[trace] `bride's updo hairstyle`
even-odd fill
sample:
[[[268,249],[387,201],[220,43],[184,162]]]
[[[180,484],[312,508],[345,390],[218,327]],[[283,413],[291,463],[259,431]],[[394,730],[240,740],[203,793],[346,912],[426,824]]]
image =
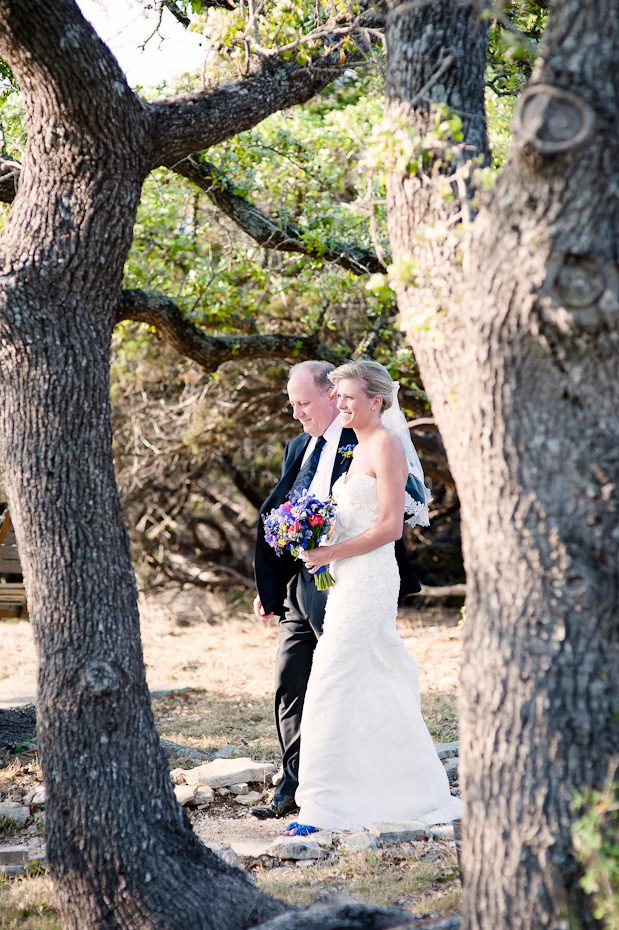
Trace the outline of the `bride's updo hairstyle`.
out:
[[[348,379],[355,379],[362,382],[364,392],[368,398],[380,397],[382,401],[381,413],[392,406],[394,383],[386,368],[378,362],[367,360],[360,360],[347,363],[337,368],[328,375],[330,381],[336,387],[341,380]]]

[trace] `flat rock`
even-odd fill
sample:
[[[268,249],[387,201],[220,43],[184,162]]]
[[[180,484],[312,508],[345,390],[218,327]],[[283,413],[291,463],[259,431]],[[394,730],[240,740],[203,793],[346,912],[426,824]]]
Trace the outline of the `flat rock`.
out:
[[[448,777],[450,784],[458,780],[459,765],[459,761],[457,757],[447,758],[443,763],[444,767]]]
[[[24,827],[30,816],[30,808],[15,801],[8,800],[0,803],[0,817],[4,817],[10,820],[19,828]]]
[[[249,792],[249,786],[247,782],[242,783],[229,785],[230,792],[235,795],[247,795]]]
[[[262,857],[268,855],[268,851],[272,843],[272,840],[264,840],[256,838],[246,838],[244,839],[236,839],[230,840],[228,845],[235,854],[242,859],[247,860],[258,860]]]
[[[210,804],[214,799],[214,790],[208,786],[199,786],[194,789],[195,792],[191,801],[189,802],[190,806],[199,807],[204,807]]]
[[[46,804],[46,800],[47,796],[45,787],[40,787],[35,793],[31,801],[31,805],[35,808],[40,809],[44,808]]]
[[[223,844],[214,844],[209,846],[212,852],[229,864],[240,869],[242,866],[242,862],[238,855],[230,847]]]
[[[275,767],[272,763],[256,762],[248,757],[237,759],[227,759],[219,758],[184,772],[186,783],[190,785],[208,785],[213,788],[225,787],[245,782],[251,782],[266,783],[267,777],[273,773]]]
[[[0,865],[0,877],[25,877],[26,866],[22,864],[15,864],[13,865]]]
[[[459,741],[454,741],[449,743],[439,743],[435,744],[435,747],[441,760],[459,756]]]
[[[296,860],[317,859],[325,858],[327,853],[324,847],[310,837],[288,837],[284,836],[276,839],[272,842],[268,848],[267,853],[271,858]]]
[[[324,847],[332,847],[333,843],[333,835],[332,831],[323,830],[315,833],[311,834],[311,839],[315,842]]]
[[[352,851],[360,851],[378,848],[378,842],[375,836],[366,831],[362,831],[340,836],[340,844],[341,848]]]
[[[174,793],[178,802],[184,806],[189,804],[193,799],[196,792],[196,786],[192,786],[184,784],[179,784],[174,787]]]
[[[251,791],[244,795],[236,796],[234,800],[239,804],[246,806],[251,806],[259,802],[263,797],[263,792]]]
[[[24,845],[17,845],[0,848],[0,865],[12,865],[23,864],[28,861],[29,848]]]
[[[437,825],[431,827],[432,838],[436,840],[447,841],[453,842],[455,838],[453,824],[445,824],[443,825]]]
[[[215,754],[215,759],[229,759],[233,757],[235,753],[239,751],[240,747],[233,745],[229,744],[220,748]]]
[[[431,836],[430,828],[424,823],[420,821],[404,821],[400,822],[381,822],[375,823],[370,826],[369,831],[376,839],[379,844],[389,845],[425,839],[429,839]]]

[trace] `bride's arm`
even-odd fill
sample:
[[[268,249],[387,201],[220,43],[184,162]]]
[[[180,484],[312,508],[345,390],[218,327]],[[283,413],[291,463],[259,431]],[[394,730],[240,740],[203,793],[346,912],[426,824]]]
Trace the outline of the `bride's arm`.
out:
[[[305,553],[304,561],[310,572],[337,559],[342,559],[364,554],[400,538],[403,532],[404,494],[407,471],[406,461],[400,440],[387,432],[377,445],[375,460],[371,463],[374,467],[377,484],[378,519],[369,529],[350,539],[328,546],[322,546]]]

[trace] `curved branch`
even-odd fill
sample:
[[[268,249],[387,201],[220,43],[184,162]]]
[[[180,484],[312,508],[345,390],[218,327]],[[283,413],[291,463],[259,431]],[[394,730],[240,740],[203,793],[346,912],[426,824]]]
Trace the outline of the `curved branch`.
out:
[[[155,327],[160,337],[173,346],[178,352],[195,361],[208,371],[214,371],[222,364],[228,361],[253,358],[282,358],[298,360],[320,358],[337,364],[341,363],[341,356],[331,348],[323,344],[313,336],[273,334],[242,336],[215,336],[205,334],[198,326],[183,319],[181,312],[176,304],[159,294],[138,290],[124,290],[117,306],[116,323],[128,320],[147,323]]]
[[[374,252],[352,243],[339,242],[323,250],[303,241],[303,229],[293,224],[280,224],[242,196],[235,193],[233,186],[223,174],[212,163],[191,157],[184,160],[171,170],[193,182],[207,194],[212,202],[228,216],[248,235],[262,246],[276,251],[297,253],[336,264],[356,275],[364,275],[383,271],[382,266]],[[20,163],[0,158],[0,202],[11,204],[16,194],[21,168]]]
[[[53,3],[45,3],[40,0],[0,0],[0,53],[12,66],[31,113],[36,111],[40,119],[46,118],[40,111],[42,102],[61,117],[62,126],[74,128],[82,140],[86,138],[109,141],[110,120],[114,121],[116,138],[121,127],[127,138],[138,139],[143,126],[144,106],[130,88],[117,60],[86,19],[74,0],[57,0]],[[119,114],[123,114],[124,124],[119,126]]]
[[[298,253],[339,265],[357,275],[361,275],[381,272],[383,268],[374,252],[351,243],[338,242],[325,249],[318,248],[304,241],[302,228],[290,223],[281,224],[261,210],[257,206],[235,192],[232,183],[211,163],[193,156],[183,160],[173,168],[174,172],[190,180],[204,191],[212,202],[227,215],[252,238],[262,246],[277,251]]]
[[[384,23],[384,5],[364,0],[361,11],[352,19],[348,13],[335,17],[329,25],[340,40],[346,33],[357,42],[356,48],[346,56],[345,65],[341,59],[340,42],[324,37],[321,55],[307,65],[299,65],[294,58],[286,61],[281,53],[275,52],[247,77],[219,85],[214,88],[169,100],[156,101],[147,105],[152,119],[153,143],[151,169],[160,166],[173,167],[196,151],[202,151],[256,125],[273,113],[308,101],[333,81],[341,72],[343,67],[351,68],[367,58],[367,50],[371,45],[368,30]]]

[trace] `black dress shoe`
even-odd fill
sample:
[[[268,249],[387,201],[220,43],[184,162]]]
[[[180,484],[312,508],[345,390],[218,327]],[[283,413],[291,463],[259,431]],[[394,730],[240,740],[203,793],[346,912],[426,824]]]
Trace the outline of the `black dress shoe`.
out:
[[[260,819],[280,818],[286,816],[292,812],[297,810],[298,806],[295,801],[294,797],[282,794],[275,794],[271,802],[267,805],[259,807],[251,807],[249,810],[250,814]]]

